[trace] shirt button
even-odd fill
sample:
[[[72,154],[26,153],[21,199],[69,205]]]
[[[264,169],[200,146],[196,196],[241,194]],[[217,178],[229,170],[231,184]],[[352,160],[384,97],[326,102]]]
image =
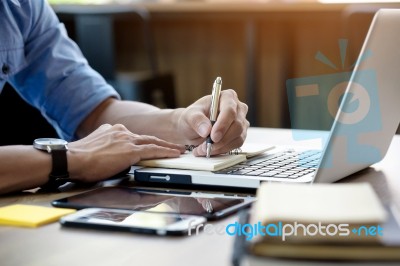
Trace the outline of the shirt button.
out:
[[[2,69],[2,73],[6,75],[10,72],[10,68],[7,64],[3,64]]]

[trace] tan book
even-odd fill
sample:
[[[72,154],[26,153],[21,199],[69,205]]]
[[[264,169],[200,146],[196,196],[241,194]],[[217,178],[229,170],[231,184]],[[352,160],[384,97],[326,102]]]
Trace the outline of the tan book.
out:
[[[381,225],[382,229],[382,236],[375,237],[375,241],[355,241],[355,238],[345,238],[346,241],[337,242],[333,241],[329,242],[312,242],[306,241],[302,242],[294,241],[281,242],[275,241],[259,241],[255,243],[251,243],[248,247],[247,251],[251,254],[260,257],[268,257],[268,258],[296,260],[300,259],[308,262],[325,260],[323,261],[369,262],[380,262],[375,265],[387,265],[382,262],[390,263],[397,263],[399,266],[400,256],[400,227],[397,208],[394,205],[387,209],[388,217],[386,221]],[[354,264],[345,264],[349,266]]]
[[[381,229],[377,226],[384,222],[386,217],[386,212],[372,188],[368,183],[337,184],[288,184],[266,183],[261,186],[257,192],[257,201],[253,207],[250,222],[255,223],[260,222],[264,225],[281,223],[281,225],[287,224],[288,231],[293,226],[297,234],[288,235],[284,241],[313,242],[340,242],[357,241],[362,242],[367,240],[376,241],[378,232],[367,232],[370,226],[375,226],[377,231]],[[275,237],[269,237],[260,241],[282,241]],[[353,228],[357,230],[357,234],[352,232]],[[311,233],[304,233],[305,229]]]
[[[400,227],[395,215],[397,209],[393,206],[385,209],[382,205],[369,183],[333,184],[315,184],[311,185],[299,184],[282,184],[264,183],[257,192],[257,202],[253,205],[250,215],[249,225],[259,225],[257,230],[253,229],[252,239],[248,242],[247,250],[253,255],[273,258],[290,259],[364,261],[400,261]],[[262,224],[264,229],[259,229]],[[268,232],[261,235],[260,232]]]
[[[292,259],[307,259],[320,260],[361,261],[391,261],[400,260],[400,246],[370,245],[354,245],[314,244],[301,245],[289,243],[277,243],[263,242],[251,246],[249,251],[253,254],[259,256]]]
[[[338,223],[342,222],[353,223],[379,223],[385,220],[386,215],[385,211],[372,187],[367,183],[315,184],[292,184],[270,183],[263,183],[257,191],[257,202],[254,208],[254,215],[251,219],[260,220],[265,222],[282,221],[321,222]]]
[[[274,148],[274,146],[267,145],[251,144],[244,144],[240,149],[233,151],[229,154],[217,155],[210,158],[200,157],[195,157],[191,152],[187,152],[179,157],[177,158],[170,158],[158,159],[144,160],[140,161],[137,165],[141,166],[163,168],[184,169],[189,170],[193,170],[216,171],[232,166],[244,161],[248,158],[256,156]]]

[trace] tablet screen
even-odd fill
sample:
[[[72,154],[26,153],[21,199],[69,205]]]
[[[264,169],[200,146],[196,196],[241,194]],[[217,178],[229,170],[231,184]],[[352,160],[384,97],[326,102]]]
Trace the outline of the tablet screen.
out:
[[[252,198],[238,198],[220,197],[209,194],[205,197],[192,196],[192,193],[164,190],[153,190],[119,187],[104,187],[67,198],[54,201],[52,206],[81,209],[90,207],[126,209],[130,210],[186,214],[208,216],[206,217],[218,216],[227,212],[232,212],[248,205],[255,200]]]

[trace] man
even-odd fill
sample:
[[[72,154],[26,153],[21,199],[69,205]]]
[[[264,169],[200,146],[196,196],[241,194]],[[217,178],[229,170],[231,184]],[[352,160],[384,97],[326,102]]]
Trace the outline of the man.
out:
[[[214,143],[212,154],[223,153],[240,146],[244,142],[249,124],[245,117],[247,112],[247,106],[238,100],[236,93],[232,90],[223,91],[221,95],[219,115],[213,128],[208,118],[211,99],[207,95],[186,108],[162,110],[147,104],[129,101],[121,101],[113,88],[109,86],[99,74],[89,67],[76,45],[67,36],[65,29],[45,0],[2,0],[0,6],[0,92],[5,82],[9,82],[26,101],[38,108],[63,139],[71,141],[66,152],[67,172],[71,180],[90,182],[99,181],[114,175],[143,159],[153,158],[176,157],[184,151],[183,144],[200,145],[193,151],[196,156],[205,156],[205,139],[210,133]],[[54,165],[52,155],[29,146],[18,145],[0,147],[0,193],[4,193],[42,186],[50,180]],[[6,125],[2,125],[2,130],[6,130]]]

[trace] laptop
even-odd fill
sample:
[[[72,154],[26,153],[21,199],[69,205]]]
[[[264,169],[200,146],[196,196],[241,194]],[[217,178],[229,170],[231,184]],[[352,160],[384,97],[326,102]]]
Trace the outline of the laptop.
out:
[[[336,116],[333,112],[333,123],[330,131],[324,136],[320,136],[314,131],[310,131],[310,138],[316,137],[326,140],[322,150],[308,150],[293,148],[278,148],[272,152],[268,152],[239,164],[216,172],[155,168],[140,168],[135,170],[134,179],[139,182],[154,183],[213,186],[256,189],[263,182],[332,183],[363,169],[383,159],[400,122],[400,37],[400,9],[380,9],[375,15],[357,61],[350,77],[344,85],[336,86],[328,96],[328,105],[331,98],[336,105]]]

